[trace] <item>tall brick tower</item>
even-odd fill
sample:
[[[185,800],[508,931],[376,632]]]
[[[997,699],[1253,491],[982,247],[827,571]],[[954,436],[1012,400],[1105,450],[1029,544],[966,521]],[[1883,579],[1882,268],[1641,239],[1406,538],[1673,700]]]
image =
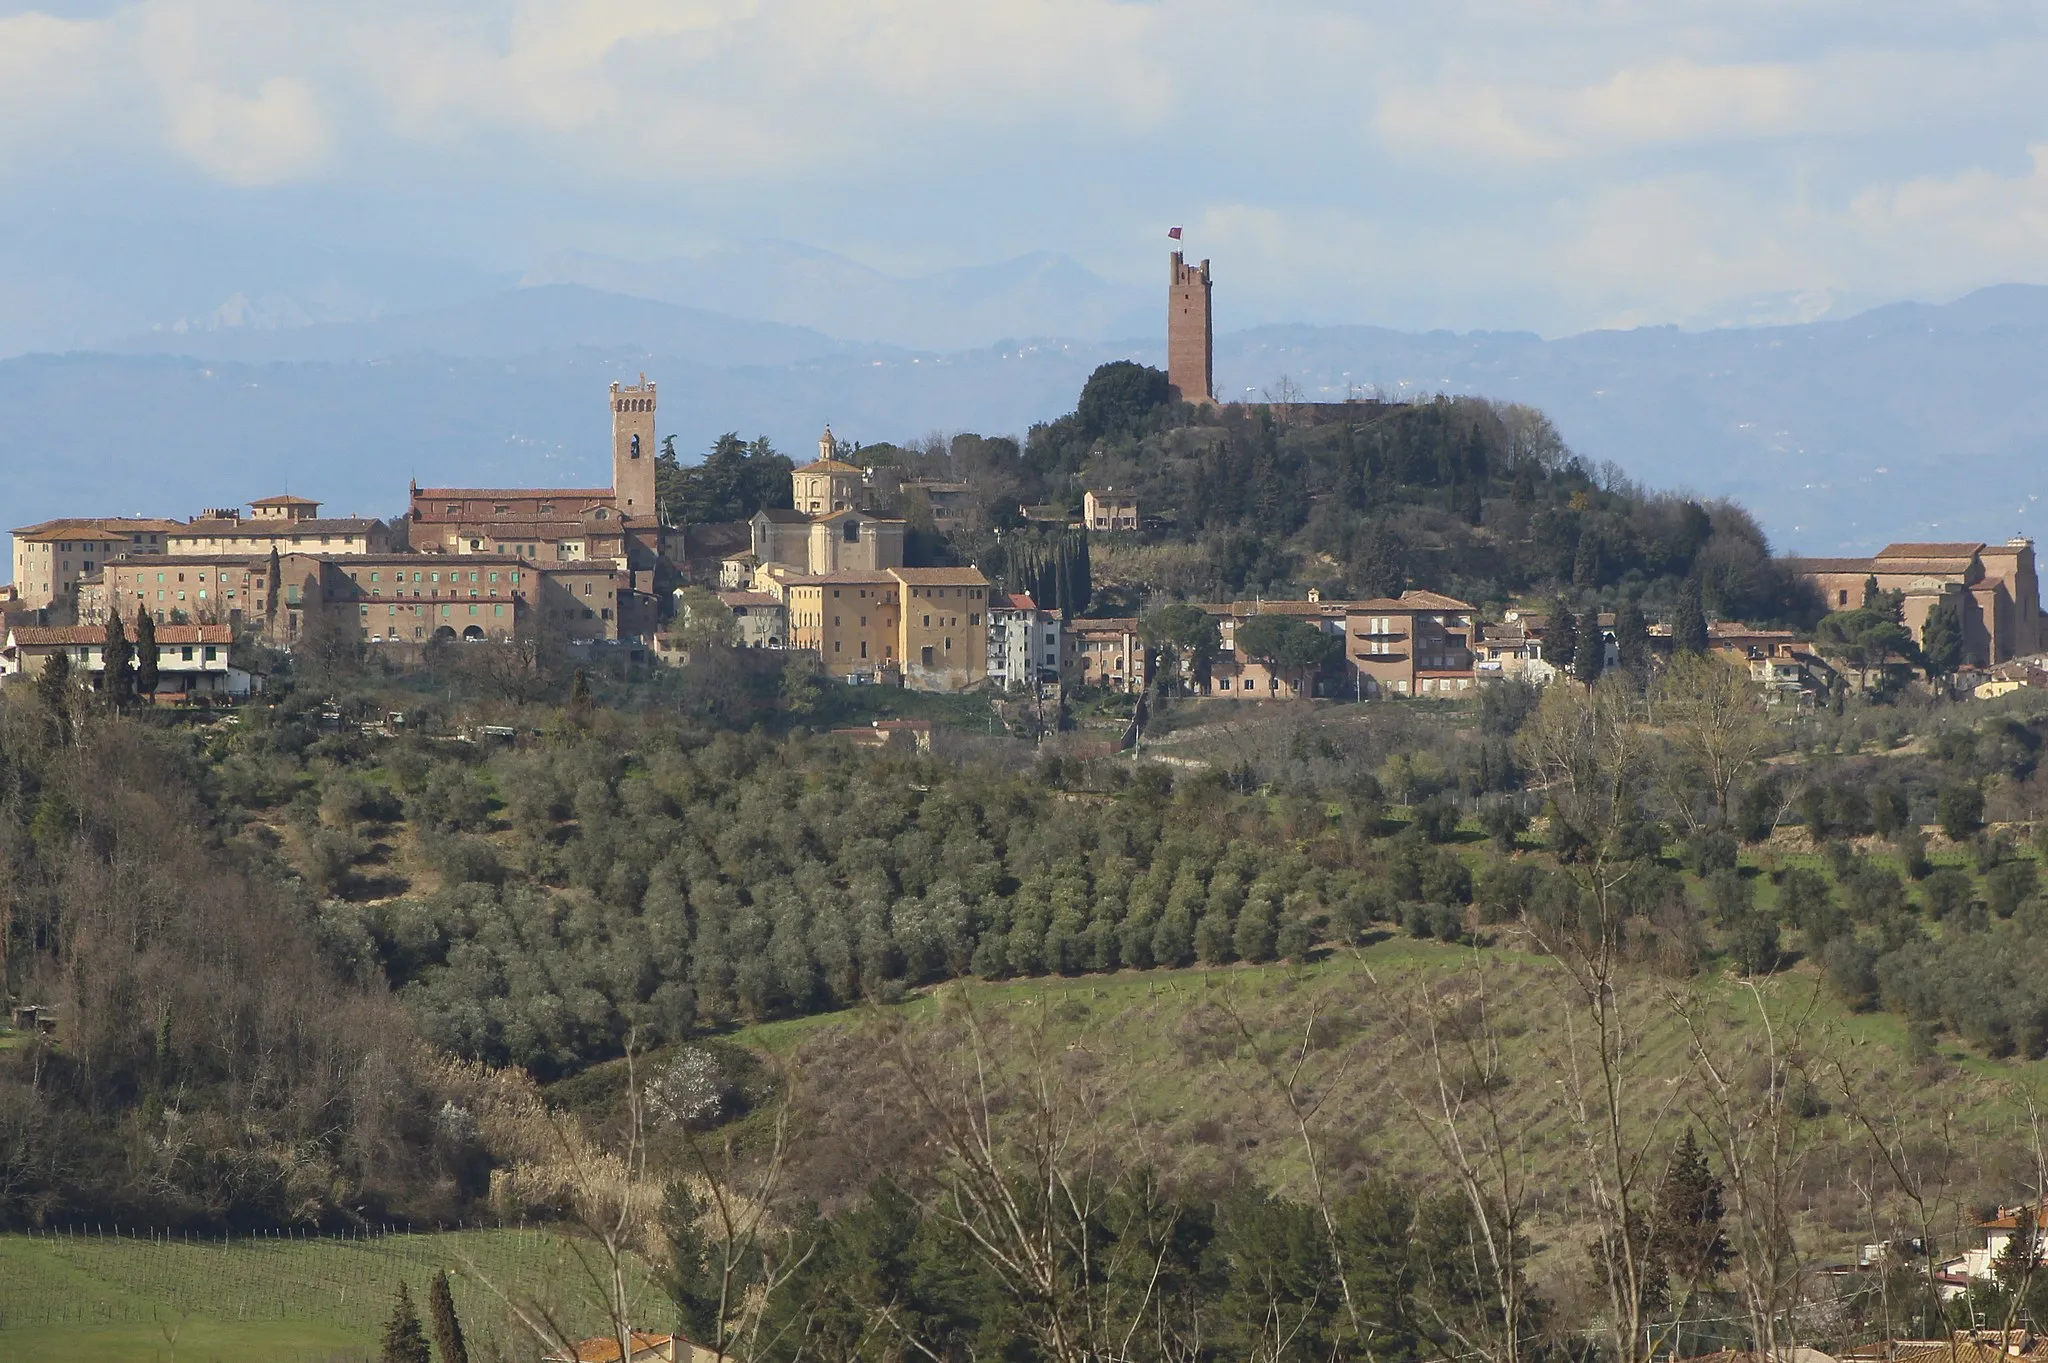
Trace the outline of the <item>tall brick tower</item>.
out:
[[[1214,403],[1213,344],[1210,263],[1204,259],[1198,268],[1185,264],[1182,252],[1172,252],[1168,328],[1168,378],[1175,397],[1193,403]]]
[[[655,434],[656,386],[648,382],[643,372],[637,385],[611,384],[613,455],[613,491],[618,510],[637,521],[650,524],[657,520],[655,482]]]

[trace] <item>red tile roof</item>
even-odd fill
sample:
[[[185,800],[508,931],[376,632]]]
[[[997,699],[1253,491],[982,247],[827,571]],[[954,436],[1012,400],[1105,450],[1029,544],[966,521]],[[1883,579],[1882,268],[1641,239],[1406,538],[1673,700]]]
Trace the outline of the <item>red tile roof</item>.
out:
[[[615,499],[612,488],[535,488],[519,489],[487,488],[450,488],[421,488],[412,493],[412,500],[486,499],[501,500],[530,499],[583,499],[609,502]]]
[[[106,631],[103,625],[48,627],[17,626],[11,632],[11,638],[18,645],[27,647],[99,645],[105,643]],[[156,640],[159,646],[202,644],[218,644],[231,645],[234,641],[234,629],[228,624],[166,624],[156,627]]]
[[[949,568],[895,568],[886,570],[906,585],[925,586],[970,586],[987,587],[988,581],[978,569],[971,567]]]
[[[1902,542],[1885,546],[1875,557],[1879,559],[1903,558],[1908,559],[1926,559],[1969,558],[1985,548],[1983,542]]]

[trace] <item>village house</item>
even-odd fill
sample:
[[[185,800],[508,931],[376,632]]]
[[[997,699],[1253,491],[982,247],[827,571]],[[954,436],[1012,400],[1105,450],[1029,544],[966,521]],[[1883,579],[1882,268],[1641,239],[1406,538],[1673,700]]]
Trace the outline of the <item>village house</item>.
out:
[[[1347,656],[1355,673],[1354,686],[1358,696],[1451,696],[1470,692],[1476,683],[1474,646],[1479,630],[1474,606],[1438,593],[1410,589],[1398,598],[1379,598],[1347,604],[1346,615]]]
[[[1099,492],[1091,490],[1084,493],[1083,520],[1086,529],[1092,533],[1103,533],[1135,531],[1140,528],[1139,502],[1134,493],[1117,493],[1114,488],[1107,488]]]
[[[1000,690],[1021,689],[1040,682],[1056,681],[1060,675],[1064,626],[1059,612],[1040,609],[1030,595],[1012,593],[994,597],[988,609],[987,678]]]
[[[927,719],[877,719],[867,727],[836,728],[830,731],[832,736],[844,739],[858,747],[874,750],[892,749],[929,753],[932,745],[932,724]]]
[[[242,699],[261,688],[260,678],[229,661],[235,631],[223,624],[162,625],[157,628],[158,682],[149,699],[159,704],[224,702]],[[106,627],[77,625],[53,627],[17,626],[8,630],[0,650],[0,677],[37,676],[56,653],[66,654],[75,672],[98,688],[104,675]]]
[[[782,603],[769,593],[744,591],[720,591],[716,598],[732,613],[735,624],[735,643],[738,647],[755,649],[783,647],[787,638],[787,617]]]
[[[1146,683],[1145,656],[1136,618],[1075,619],[1067,622],[1066,631],[1073,644],[1064,662],[1066,679],[1072,683],[1131,693],[1141,691]]]
[[[1249,655],[1238,643],[1238,629],[1245,621],[1256,616],[1284,615],[1313,625],[1334,639],[1343,637],[1346,604],[1325,601],[1312,589],[1307,599],[1208,604],[1201,607],[1217,621],[1221,651],[1210,667],[1208,694],[1247,699],[1305,699],[1317,696],[1322,670],[1319,666],[1275,669],[1272,665]]]
[[[544,1363],[722,1363],[722,1356],[679,1335],[654,1333],[635,1330],[627,1333],[632,1352],[622,1360],[618,1339],[609,1336],[589,1338],[578,1342],[572,1350],[560,1350],[546,1354]]]

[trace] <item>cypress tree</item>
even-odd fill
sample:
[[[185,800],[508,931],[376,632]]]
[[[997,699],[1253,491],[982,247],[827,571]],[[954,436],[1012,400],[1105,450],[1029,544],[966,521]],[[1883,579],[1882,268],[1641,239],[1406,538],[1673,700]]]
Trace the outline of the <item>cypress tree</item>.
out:
[[[49,656],[36,679],[36,688],[39,699],[51,712],[56,722],[60,741],[68,742],[71,735],[71,719],[69,706],[72,690],[72,665],[69,653],[59,650]]]
[[[1577,634],[1575,618],[1567,608],[1563,599],[1559,598],[1552,603],[1548,628],[1543,645],[1544,659],[1560,671],[1570,669],[1574,662],[1577,648]]]
[[[1732,1253],[1721,1228],[1723,1215],[1721,1182],[1711,1171],[1689,1127],[1676,1148],[1656,1195],[1659,1226],[1659,1256],[1681,1277],[1696,1286],[1708,1285],[1732,1262]]]
[[[1573,665],[1573,675],[1584,684],[1590,685],[1598,680],[1604,671],[1606,649],[1605,642],[1596,611],[1589,610],[1578,619],[1577,640]]]
[[[419,1318],[406,1285],[401,1281],[398,1286],[392,1315],[386,1327],[380,1354],[380,1363],[430,1363],[429,1347]]]
[[[117,708],[125,708],[134,697],[136,676],[133,651],[117,611],[110,611],[105,627],[102,651],[103,659],[103,685],[108,700]]]
[[[1688,578],[1679,587],[1672,622],[1673,649],[1675,653],[1705,653],[1709,645],[1709,634],[1699,586],[1696,580]]]
[[[466,1344],[454,1304],[447,1274],[443,1271],[435,1276],[430,1289],[430,1309],[435,1347],[441,1363],[468,1363]]]
[[[1923,665],[1929,682],[1952,675],[1962,661],[1963,642],[1959,611],[1959,600],[1943,600],[1930,612],[1923,627],[1921,644]]]
[[[155,620],[147,610],[137,612],[134,647],[135,657],[135,688],[138,696],[146,700],[154,694],[159,679],[160,652],[156,639]]]
[[[1632,596],[1625,600],[1617,614],[1616,637],[1619,664],[1623,670],[1639,680],[1647,676],[1649,659],[1647,624],[1638,600]]]

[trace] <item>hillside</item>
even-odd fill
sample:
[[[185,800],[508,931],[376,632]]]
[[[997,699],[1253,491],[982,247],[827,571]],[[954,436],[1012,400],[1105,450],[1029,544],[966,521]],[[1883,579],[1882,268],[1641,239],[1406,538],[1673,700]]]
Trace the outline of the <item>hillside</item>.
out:
[[[894,333],[899,349],[859,339],[881,333],[750,322],[698,309],[582,287],[628,287],[616,274],[571,270],[536,276],[564,284],[474,298],[429,312],[305,326],[151,333],[68,354],[0,359],[0,400],[11,414],[0,455],[16,473],[14,523],[93,510],[177,512],[289,489],[355,508],[395,503],[408,477],[479,483],[601,475],[603,384],[644,371],[663,385],[662,424],[689,453],[732,428],[804,452],[828,421],[844,436],[874,444],[966,430],[1014,436],[1059,414],[1095,366],[1118,357],[1159,363],[1161,344],[1138,331],[1127,341],[1046,339],[1022,310],[1007,342],[968,349]],[[2007,285],[1939,306],[1900,304],[1841,321],[1689,333],[1663,327],[1549,339],[1511,333],[1402,333],[1365,327],[1270,326],[1218,335],[1217,383],[1228,398],[1280,394],[1284,381],[1311,398],[1451,392],[1532,404],[1550,413],[1566,445],[1594,465],[1613,462],[1638,481],[1743,501],[1781,549],[1816,554],[1869,550],[1894,539],[1997,538],[2033,530],[2048,417],[2031,377],[2044,366],[2048,289]],[[123,506],[99,507],[103,478],[127,488]]]

